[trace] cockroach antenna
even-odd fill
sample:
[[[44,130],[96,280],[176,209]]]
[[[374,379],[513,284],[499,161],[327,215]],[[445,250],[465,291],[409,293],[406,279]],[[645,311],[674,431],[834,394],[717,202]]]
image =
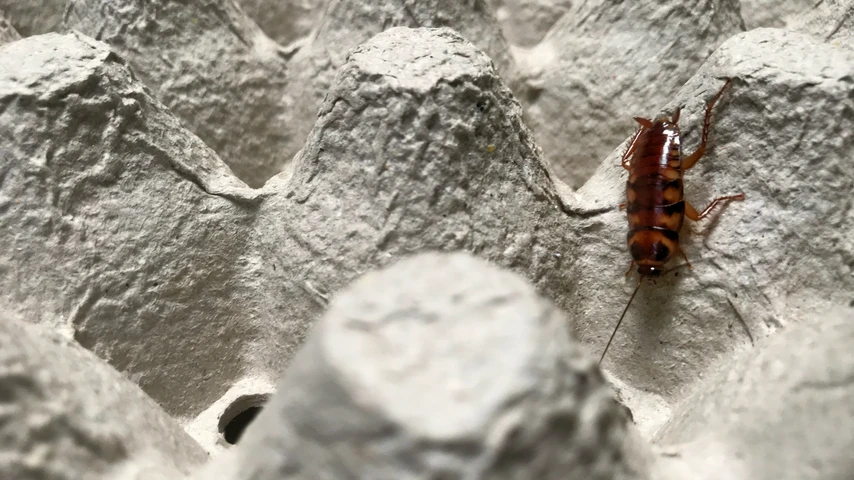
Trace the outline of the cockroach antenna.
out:
[[[641,275],[637,285],[627,304],[618,321],[613,331],[599,360],[599,366],[601,364],[626,314],[643,281],[644,277],[645,276]]]

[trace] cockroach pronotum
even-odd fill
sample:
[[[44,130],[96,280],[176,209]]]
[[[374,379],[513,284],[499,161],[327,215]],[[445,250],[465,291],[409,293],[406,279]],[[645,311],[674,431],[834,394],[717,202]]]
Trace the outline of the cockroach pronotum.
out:
[[[640,126],[631,139],[628,147],[622,158],[622,167],[630,172],[626,187],[627,200],[620,207],[626,207],[629,226],[627,241],[632,260],[626,275],[630,275],[633,265],[638,264],[639,281],[624,310],[599,360],[600,365],[614,337],[645,277],[657,277],[664,272],[663,266],[677,252],[681,254],[690,269],[691,265],[679,244],[679,232],[686,216],[695,222],[705,218],[721,201],[745,199],[744,193],[714,198],[708,206],[699,213],[683,196],[683,172],[693,167],[705,152],[710,129],[712,108],[732,81],[728,78],[724,85],[706,106],[701,142],[694,153],[683,159],[679,126],[680,107],[676,108],[670,120],[665,114],[652,120],[635,117]]]

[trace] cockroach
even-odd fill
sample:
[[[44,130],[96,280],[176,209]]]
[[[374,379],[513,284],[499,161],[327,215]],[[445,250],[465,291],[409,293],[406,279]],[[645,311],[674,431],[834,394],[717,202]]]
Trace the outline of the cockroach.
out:
[[[677,107],[671,118],[661,114],[653,120],[637,117],[633,118],[640,125],[632,137],[621,161],[622,167],[630,172],[626,185],[626,203],[620,204],[621,208],[626,207],[629,226],[627,242],[632,261],[626,273],[627,277],[636,263],[640,278],[599,360],[600,365],[645,277],[659,277],[664,271],[663,267],[677,251],[684,259],[688,267],[692,268],[688,259],[679,244],[679,233],[685,217],[695,221],[705,218],[720,202],[745,199],[744,193],[714,198],[708,206],[699,213],[683,196],[683,173],[694,166],[705,153],[710,130],[712,109],[732,80],[728,79],[706,106],[701,141],[695,152],[684,159],[682,155],[681,138],[679,126],[680,107]]]

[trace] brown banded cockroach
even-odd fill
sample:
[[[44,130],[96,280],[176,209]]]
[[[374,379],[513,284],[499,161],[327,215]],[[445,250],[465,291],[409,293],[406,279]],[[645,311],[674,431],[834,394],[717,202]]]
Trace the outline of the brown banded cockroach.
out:
[[[696,151],[686,158],[682,157],[681,136],[678,124],[681,107],[677,107],[671,118],[662,115],[652,120],[635,117],[640,126],[631,138],[629,146],[622,157],[622,167],[630,172],[626,185],[626,203],[619,205],[626,208],[629,226],[627,241],[632,260],[626,275],[630,274],[633,266],[637,264],[640,278],[599,360],[600,365],[617,331],[645,277],[657,277],[664,272],[663,266],[677,252],[684,258],[687,265],[692,268],[684,252],[679,246],[679,232],[686,216],[695,222],[705,218],[721,201],[745,199],[744,193],[714,198],[706,208],[699,212],[683,198],[683,172],[693,167],[705,153],[710,129],[712,109],[732,80],[728,79],[706,106],[701,141]]]

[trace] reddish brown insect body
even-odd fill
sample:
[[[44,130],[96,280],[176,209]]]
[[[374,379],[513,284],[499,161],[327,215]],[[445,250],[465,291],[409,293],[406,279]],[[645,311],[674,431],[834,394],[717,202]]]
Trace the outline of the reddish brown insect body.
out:
[[[626,275],[630,274],[632,268],[636,263],[641,278],[620,319],[600,359],[600,364],[622,320],[644,277],[660,275],[664,271],[663,266],[677,252],[689,263],[679,244],[679,233],[685,217],[697,221],[707,216],[720,201],[744,199],[744,194],[731,195],[716,198],[700,213],[683,198],[683,172],[693,167],[705,152],[710,128],[712,108],[732,80],[728,80],[708,104],[705,113],[701,143],[694,153],[683,160],[678,122],[680,111],[677,107],[671,120],[663,116],[651,120],[635,117],[640,126],[632,138],[629,147],[622,158],[622,167],[629,171],[629,178],[626,185],[627,203],[620,206],[626,206],[629,225],[627,241],[632,260]]]

